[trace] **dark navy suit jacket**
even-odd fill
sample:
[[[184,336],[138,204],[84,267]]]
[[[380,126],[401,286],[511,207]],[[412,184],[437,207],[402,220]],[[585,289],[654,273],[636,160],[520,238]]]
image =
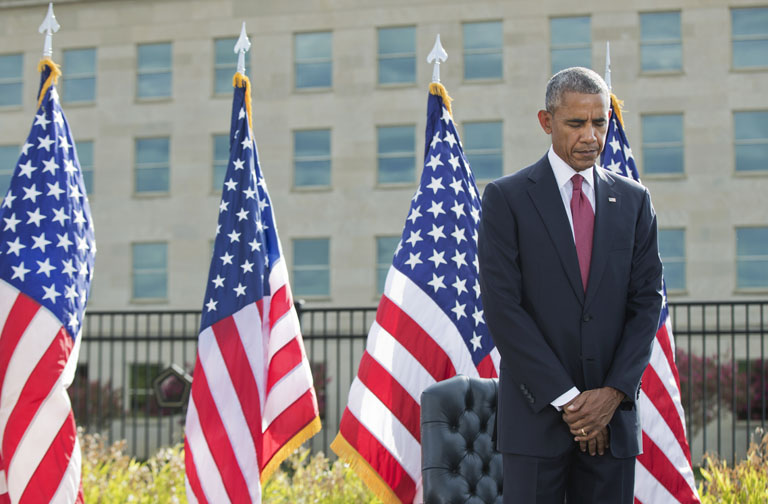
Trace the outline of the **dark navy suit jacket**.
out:
[[[532,166],[488,184],[484,191],[478,244],[481,288],[485,319],[501,357],[499,388],[497,445],[501,452],[550,458],[563,453],[575,443],[560,413],[549,403],[575,385],[580,391],[611,386],[627,395],[609,423],[611,453],[621,459],[641,453],[641,428],[636,404],[642,375],[648,363],[662,304],[662,268],[658,252],[656,218],[647,189],[638,183],[598,167],[594,168],[595,206],[594,240],[587,292],[583,289],[572,231],[550,163],[546,155]]]

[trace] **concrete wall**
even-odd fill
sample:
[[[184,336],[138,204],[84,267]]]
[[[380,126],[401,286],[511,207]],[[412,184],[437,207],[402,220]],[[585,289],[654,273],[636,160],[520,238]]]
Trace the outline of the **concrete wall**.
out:
[[[63,105],[76,139],[94,140],[95,190],[91,200],[99,248],[90,309],[198,309],[201,305],[220,195],[211,187],[212,135],[228,132],[231,96],[213,96],[213,39],[238,36],[241,21],[246,21],[253,45],[247,61],[253,83],[254,130],[290,270],[293,238],[331,237],[331,297],[307,300],[311,306],[375,305],[375,236],[400,234],[416,184],[385,188],[376,186],[376,125],[415,124],[418,137],[424,129],[427,89],[432,69],[424,60],[439,32],[450,59],[441,68],[443,82],[453,97],[456,121],[503,120],[504,172],[509,174],[538,159],[549,145],[536,120],[549,74],[549,17],[565,15],[591,15],[593,68],[603,72],[606,39],[611,41],[614,92],[626,102],[625,127],[642,167],[641,113],[684,113],[685,175],[676,178],[642,177],[652,193],[661,226],[686,228],[687,291],[673,294],[673,300],[763,299],[767,292],[745,293],[735,291],[735,225],[768,225],[765,197],[768,192],[768,171],[748,176],[734,173],[733,110],[768,110],[768,71],[732,71],[731,65],[730,7],[762,4],[745,0],[612,2],[597,0],[576,5],[565,1],[355,1],[351,0],[258,2],[240,0],[154,1],[57,1],[56,14],[62,28],[54,38],[54,59],[61,62],[62,48],[97,47],[97,97],[93,105]],[[45,15],[45,1],[0,1],[0,53],[24,52],[25,99],[22,108],[0,110],[0,143],[22,144],[32,120],[38,77],[35,69],[44,39],[36,30]],[[683,72],[650,76],[639,71],[639,11],[681,10]],[[502,20],[504,33],[504,78],[495,82],[463,82],[462,21]],[[333,89],[322,92],[296,92],[293,87],[293,33],[327,29],[333,32]],[[331,128],[332,188],[322,190],[292,189],[292,130],[307,128]],[[377,85],[377,27],[415,25],[417,29],[417,84],[387,88]],[[131,242],[165,241],[169,243],[168,301],[141,305],[131,301]],[[133,194],[134,137],[170,135],[171,182],[169,195],[149,197]],[[173,97],[168,100],[145,102],[135,100],[136,43],[173,42]],[[417,137],[417,158],[423,141]]]

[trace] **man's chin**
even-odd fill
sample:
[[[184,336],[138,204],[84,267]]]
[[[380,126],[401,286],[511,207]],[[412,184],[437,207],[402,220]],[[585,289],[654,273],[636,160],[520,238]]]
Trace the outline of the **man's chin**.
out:
[[[590,168],[594,166],[597,161],[597,157],[580,156],[580,157],[573,159],[572,167],[577,171],[582,171]]]

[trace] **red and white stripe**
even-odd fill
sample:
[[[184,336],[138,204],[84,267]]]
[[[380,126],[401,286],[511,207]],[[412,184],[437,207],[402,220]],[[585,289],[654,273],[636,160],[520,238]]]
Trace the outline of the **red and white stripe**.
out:
[[[350,390],[348,403],[341,420],[339,435],[331,447],[341,456],[345,449],[340,444],[351,446],[378,475],[401,502],[421,502],[420,398],[421,393],[427,386],[455,375],[462,374],[472,377],[498,377],[499,354],[495,349],[479,366],[475,367],[469,350],[449,316],[411,280],[392,266],[388,273],[386,284],[358,371]]]
[[[691,466],[690,451],[686,436],[684,414],[681,401],[678,372],[674,360],[674,342],[672,336],[670,316],[667,317],[657,333],[654,341],[650,362],[643,376],[639,403],[643,430],[643,452],[636,460],[635,502],[650,504],[660,502],[667,503],[700,503]]]
[[[72,408],[66,389],[73,379],[78,355],[78,347],[62,323],[47,310],[6,282],[0,281],[0,503],[82,502],[80,450]]]
[[[202,331],[199,337],[196,366],[186,420],[185,460],[187,479],[187,494],[190,502],[261,502],[260,482],[286,457],[277,453],[319,417],[309,362],[306,356],[283,260],[273,266],[269,279],[272,296],[247,306]]]

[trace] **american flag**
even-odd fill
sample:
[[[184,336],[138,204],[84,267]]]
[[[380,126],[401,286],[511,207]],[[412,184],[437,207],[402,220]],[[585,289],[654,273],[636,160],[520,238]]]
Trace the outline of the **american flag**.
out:
[[[643,375],[639,403],[642,428],[643,452],[636,460],[635,502],[644,503],[700,503],[694,480],[681,400],[678,371],[674,359],[674,341],[664,286],[664,301],[658,329],[654,340],[650,362]],[[623,128],[620,103],[612,94],[611,101],[611,118],[602,155],[602,166],[616,173],[639,181],[639,176],[632,153]]]
[[[261,502],[261,485],[293,450],[320,430],[320,420],[310,367],[305,352],[266,184],[260,168],[251,129],[250,84],[246,77],[236,73],[231,123],[230,156],[220,204],[217,230],[203,307],[196,362],[186,421],[185,456],[187,495],[190,502]]]
[[[341,457],[349,462],[368,485],[386,502],[421,502],[420,395],[427,386],[458,374],[479,377],[497,377],[499,359],[484,320],[478,280],[477,233],[481,207],[474,178],[464,154],[451,113],[449,99],[442,85],[432,83],[428,100],[425,155],[420,184],[412,200],[400,242],[395,252],[374,322],[369,332],[365,351],[349,393],[348,403],[340,423],[340,431],[330,447]]]
[[[82,323],[93,272],[95,246],[93,225],[83,179],[70,129],[61,108],[55,86],[60,71],[49,58],[40,62],[41,78],[39,105],[30,133],[23,147],[7,192],[0,208],[0,417],[0,502],[82,502],[81,459],[74,417],[66,388],[71,384],[77,362]]]

